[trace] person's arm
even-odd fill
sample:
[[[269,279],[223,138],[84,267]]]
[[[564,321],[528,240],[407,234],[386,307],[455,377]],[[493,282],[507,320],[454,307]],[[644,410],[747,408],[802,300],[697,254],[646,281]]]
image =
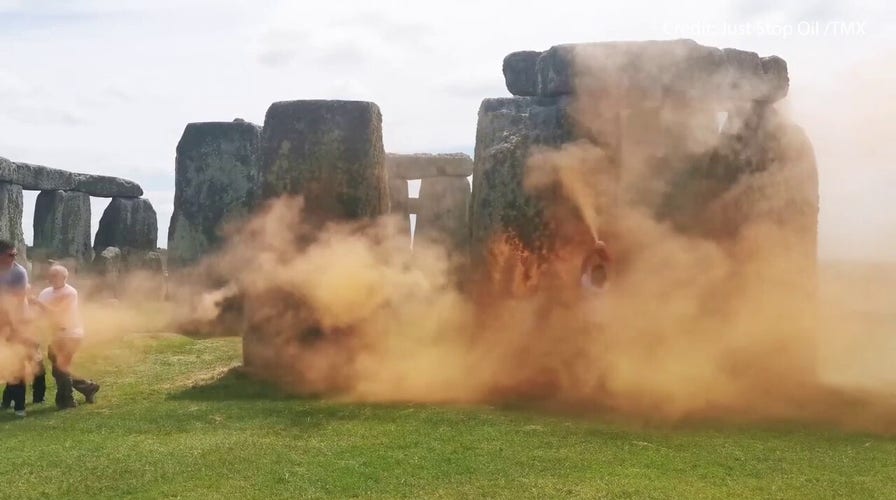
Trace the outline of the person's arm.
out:
[[[49,312],[54,312],[62,309],[77,298],[77,292],[74,292],[70,290],[65,290],[61,293],[56,293],[51,296],[45,297],[42,300],[39,296],[38,300],[41,304],[42,309]]]
[[[28,297],[28,301],[29,305],[31,305],[35,306],[44,312],[48,312],[50,309],[49,307],[36,297]]]

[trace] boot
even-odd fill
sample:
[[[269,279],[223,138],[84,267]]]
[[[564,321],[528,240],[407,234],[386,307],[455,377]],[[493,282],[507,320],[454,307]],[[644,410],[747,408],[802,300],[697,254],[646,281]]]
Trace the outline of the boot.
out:
[[[95,403],[95,394],[100,390],[100,385],[94,382],[78,378],[72,378],[72,385],[75,390],[84,395],[86,403],[91,404]]]
[[[76,408],[77,404],[74,400],[72,382],[71,376],[67,373],[57,369],[54,367],[53,372],[53,376],[56,381],[57,386],[56,399],[56,407],[61,410],[72,408]]]

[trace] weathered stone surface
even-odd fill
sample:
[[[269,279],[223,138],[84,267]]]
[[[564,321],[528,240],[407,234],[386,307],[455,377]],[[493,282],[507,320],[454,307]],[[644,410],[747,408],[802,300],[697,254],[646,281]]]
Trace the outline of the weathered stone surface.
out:
[[[386,158],[386,164],[388,172],[398,178],[407,179],[420,179],[434,177],[448,176],[467,177],[473,174],[473,160],[467,155],[463,153],[435,154],[403,154],[387,153]]]
[[[28,190],[58,190],[83,192],[91,196],[102,197],[142,197],[143,191],[139,185],[129,180],[109,176],[75,173],[48,167],[19,162],[12,162],[0,157],[0,182],[7,182],[19,185]]]
[[[394,177],[387,172],[389,188],[390,204],[390,214],[400,218],[400,226],[407,235],[409,243],[411,235],[408,189],[408,183],[405,179]]]
[[[471,188],[468,179],[464,177],[438,177],[422,179],[420,194],[420,208],[417,214],[414,241],[427,240],[448,246],[456,250],[467,250],[469,241],[468,208],[471,195]]]
[[[158,251],[150,250],[130,250],[125,253],[123,260],[128,271],[147,271],[159,276],[164,272],[164,265],[162,256]]]
[[[119,297],[119,289],[121,285],[120,277],[123,270],[122,257],[122,253],[117,247],[108,247],[96,253],[93,261],[90,267],[92,272],[99,277],[98,284],[96,291],[98,295],[113,299]]]
[[[729,101],[747,101],[757,98],[763,91],[763,70],[758,53],[731,48],[726,48],[722,50],[725,66],[719,80],[720,89]]]
[[[93,266],[94,271],[103,276],[114,277],[118,277],[121,271],[122,259],[122,251],[116,247],[106,247],[96,254],[93,262]]]
[[[684,67],[689,69],[697,62],[704,62],[704,58],[721,55],[717,49],[702,46],[690,40],[671,40],[665,41],[607,42],[559,45],[552,47],[540,56],[537,63],[538,83],[538,94],[545,97],[574,94],[586,85],[589,91],[610,91],[613,85],[638,85],[650,90],[659,89],[673,82],[681,74]]]
[[[789,235],[800,236],[811,243],[811,261],[815,260],[814,256],[819,206],[818,175],[814,151],[809,138],[801,128],[771,107],[760,108],[755,112],[757,124],[741,134],[726,134],[722,140],[729,144],[727,154],[720,157],[740,174],[730,189],[726,190],[711,208],[719,219],[716,227],[735,231],[755,222],[771,223],[788,230]],[[733,155],[734,151],[741,151],[741,156]]]
[[[37,197],[33,223],[34,247],[47,251],[51,259],[72,258],[83,264],[91,262],[93,257],[91,242],[91,216],[90,197],[84,193],[69,191],[41,191]]]
[[[381,116],[379,108],[372,102],[311,100],[273,103],[267,111],[262,134],[262,159],[261,184],[262,200],[285,195],[302,195],[304,200],[303,222],[316,226],[330,222],[371,219],[389,213],[389,197],[382,139]],[[244,304],[243,364],[249,372],[260,377],[272,377],[283,383],[291,383],[291,389],[304,388],[308,380],[300,377],[304,363],[294,354],[298,352],[312,353],[316,344],[324,343],[325,333],[302,300],[279,289],[273,289],[263,293],[247,294]],[[322,370],[345,367],[335,360],[333,366],[321,364]],[[295,380],[286,380],[293,375],[300,376]]]
[[[640,95],[652,98],[663,92],[693,93],[698,90],[693,88],[697,82],[714,77],[725,63],[720,49],[700,45],[691,40],[607,42],[559,45],[552,47],[541,55],[537,63],[539,96],[569,95],[580,91],[595,92],[618,92],[620,87],[636,87]],[[698,89],[704,92],[706,84]]]
[[[244,121],[224,122],[191,123],[187,125],[177,146],[174,207],[168,233],[168,250],[172,265],[181,265],[198,260],[201,256],[214,249],[220,242],[220,231],[225,223],[247,216],[258,196],[259,180],[259,157],[261,137],[261,127]]]
[[[29,272],[29,277],[32,283],[39,283],[46,278],[48,269],[56,262],[50,250],[32,247],[29,252],[29,260],[32,266]],[[68,270],[72,273],[77,273],[77,268],[78,264],[76,260],[75,266]]]
[[[761,100],[774,101],[786,95],[786,62],[772,55],[764,66],[757,53],[733,49],[719,49],[698,44],[692,40],[605,42],[554,46],[540,55],[536,65],[538,80],[537,95],[548,97],[578,93],[615,95],[622,91],[632,91],[642,100],[658,100],[670,96],[721,102]]]
[[[553,46],[539,56],[536,67],[537,77],[537,95],[549,97],[574,94],[575,89],[574,59],[575,47],[570,45]]]
[[[98,251],[107,247],[116,247],[125,252],[130,249],[145,250],[153,250],[157,247],[158,225],[156,212],[148,199],[142,198],[116,198],[112,199],[102,215],[94,241],[94,250]]]
[[[527,248],[537,251],[549,238],[546,233],[544,206],[524,189],[525,169],[530,152],[534,146],[558,146],[573,139],[574,124],[569,114],[569,100],[564,98],[554,99],[517,97],[513,98],[485,99],[480,107],[477,129],[472,194],[469,217],[472,256],[475,261],[483,255],[493,237],[500,234],[510,235]]]
[[[774,102],[783,99],[787,94],[789,90],[789,75],[786,61],[778,56],[769,56],[760,59],[761,64],[764,76],[765,90],[764,100]]]
[[[817,237],[817,220],[819,205],[818,176],[814,153],[811,143],[803,130],[767,104],[758,103],[740,110],[737,114],[731,115],[720,135],[718,145],[710,152],[705,160],[684,171],[670,184],[661,215],[669,220],[681,231],[715,239],[735,238],[744,228],[754,224],[774,225],[787,230],[805,253],[802,257],[814,263]]]
[[[538,92],[538,74],[536,68],[538,59],[542,53],[535,51],[518,51],[510,54],[505,57],[503,61],[502,69],[505,79],[505,83],[507,88],[510,93],[516,96],[535,96]]]
[[[0,238],[10,241],[16,244],[19,255],[17,259],[20,263],[25,262],[27,252],[22,229],[23,197],[21,186],[4,182],[0,182]],[[6,160],[0,157],[0,165]]]
[[[321,222],[375,217],[387,213],[389,205],[383,146],[380,109],[374,103],[359,101],[304,100],[273,103],[267,111],[262,136],[262,163],[261,188],[263,200],[286,194],[302,194],[305,202],[304,216],[307,222]]]
[[[571,112],[572,99],[568,97],[549,98],[535,97],[512,97],[510,98],[487,98],[482,101],[479,112],[479,119],[477,123],[476,150],[473,154],[479,156],[480,142],[488,148],[516,133],[523,132],[533,142],[537,144],[556,146],[573,139],[578,125]],[[476,162],[474,161],[474,175],[476,171]]]

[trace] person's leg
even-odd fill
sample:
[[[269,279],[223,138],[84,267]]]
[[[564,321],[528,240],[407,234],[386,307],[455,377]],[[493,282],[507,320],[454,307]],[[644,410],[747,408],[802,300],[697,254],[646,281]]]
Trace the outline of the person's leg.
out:
[[[73,408],[77,406],[76,402],[74,400],[72,383],[70,375],[66,372],[55,367],[52,367],[52,374],[56,382],[57,388],[55,401],[58,409],[64,409]]]
[[[57,372],[57,360],[55,351],[52,343],[48,348],[48,358],[50,362],[51,368],[51,374],[57,383],[57,388],[55,396],[55,403],[58,408],[60,405],[60,397],[61,393],[59,389],[58,383]]]
[[[85,402],[91,404],[95,403],[95,394],[100,390],[100,385],[93,381],[72,377],[73,389],[85,396]]]
[[[41,360],[32,385],[32,402],[35,404],[39,404],[44,402],[46,393],[46,374],[44,362]]]
[[[26,384],[22,381],[12,384],[8,384],[15,412],[18,414],[23,414],[25,410],[26,390]]]
[[[68,372],[71,378],[73,389],[85,396],[85,402],[92,404],[95,402],[95,396],[98,391],[100,386],[94,382],[77,376],[68,368]],[[81,339],[76,338],[64,339],[65,345],[65,349],[69,356],[69,367],[72,361],[80,346]]]
[[[0,404],[0,409],[7,409],[11,408],[12,404],[12,394],[10,390],[10,384],[6,384],[2,393],[2,404]]]
[[[58,409],[64,409],[73,408],[77,406],[74,400],[72,382],[69,370],[71,359],[71,353],[64,339],[59,339],[54,341],[51,347],[52,374],[57,383],[56,404]]]

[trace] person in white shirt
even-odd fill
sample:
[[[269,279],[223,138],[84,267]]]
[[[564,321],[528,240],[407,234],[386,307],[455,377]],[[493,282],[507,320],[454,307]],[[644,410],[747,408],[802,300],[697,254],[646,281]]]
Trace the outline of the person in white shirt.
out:
[[[77,406],[73,396],[73,389],[83,394],[87,403],[93,403],[100,386],[94,382],[72,376],[71,371],[72,360],[84,337],[84,330],[80,315],[77,290],[67,283],[68,271],[65,267],[57,264],[50,267],[48,274],[49,286],[39,293],[36,303],[47,315],[53,330],[50,346],[50,358],[53,376],[57,384],[56,404],[59,409],[73,408]]]

